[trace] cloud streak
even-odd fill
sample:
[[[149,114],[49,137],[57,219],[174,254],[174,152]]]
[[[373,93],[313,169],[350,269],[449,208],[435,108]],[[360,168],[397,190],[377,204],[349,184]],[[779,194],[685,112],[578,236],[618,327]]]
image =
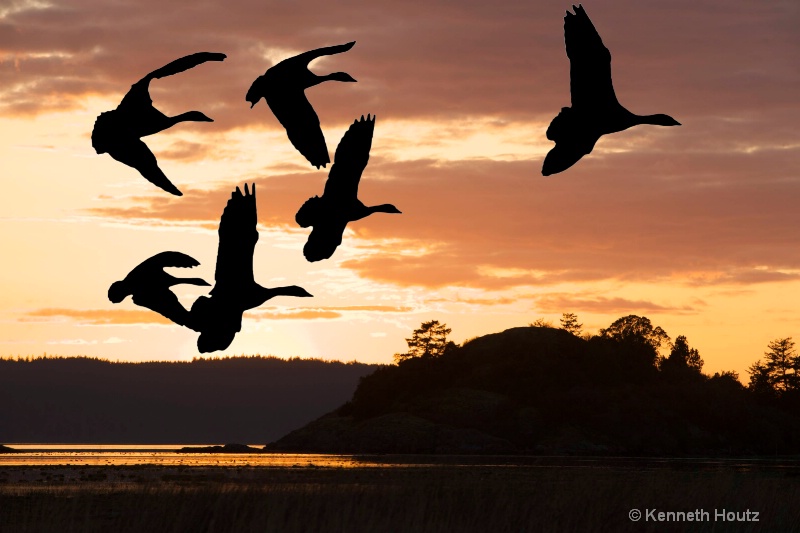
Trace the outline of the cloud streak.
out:
[[[800,172],[797,150],[686,154],[666,161],[661,151],[643,151],[593,154],[568,176],[546,179],[536,174],[536,161],[446,161],[424,160],[396,161],[373,157],[362,181],[360,196],[368,204],[394,202],[404,213],[395,217],[376,215],[347,226],[354,232],[350,239],[375,253],[344,261],[341,265],[375,281],[430,287],[459,286],[498,290],[518,286],[593,281],[606,279],[674,281],[691,284],[750,284],[796,279],[800,267],[800,248],[793,228],[800,226],[800,213],[794,207],[794,198],[800,197],[800,184],[790,177]],[[100,207],[92,213],[111,218],[176,222],[205,221],[214,225],[230,193],[230,185],[206,191],[190,191],[179,201],[161,196],[136,197],[128,207]],[[321,189],[322,175],[306,172],[255,179],[259,193],[259,222],[265,226],[299,230],[293,222],[294,212],[312,192]],[[758,170],[769,167],[773,174],[767,179]],[[724,163],[724,173],[714,166]]]
[[[72,320],[87,325],[132,325],[147,324],[174,325],[171,321],[152,311],[140,310],[112,309],[108,310],[100,309],[87,309],[83,310],[59,308],[46,308],[32,311],[17,319],[21,322],[44,322],[62,319]]]
[[[82,309],[46,308],[30,311],[18,319],[19,322],[45,322],[63,320],[73,321],[86,325],[175,325],[173,322],[154,312],[147,310],[107,309]],[[353,305],[351,306],[333,306],[290,308],[266,308],[244,313],[246,318],[257,320],[293,320],[298,319],[305,320],[341,318],[349,313],[403,313],[414,311],[412,307],[402,306],[374,305]]]
[[[618,297],[611,298],[602,296],[588,297],[583,298],[570,294],[551,294],[537,299],[536,305],[539,310],[545,313],[561,313],[565,311],[610,314],[639,313],[637,314],[651,313],[694,314],[699,311],[695,306],[667,306],[644,300],[634,300]]]

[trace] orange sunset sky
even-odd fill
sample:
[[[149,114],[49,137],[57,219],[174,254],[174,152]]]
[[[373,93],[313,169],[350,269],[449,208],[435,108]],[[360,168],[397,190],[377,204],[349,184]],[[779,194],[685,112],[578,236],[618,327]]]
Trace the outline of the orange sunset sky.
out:
[[[563,43],[563,15],[570,4],[550,1],[212,1],[0,0],[0,251],[0,355],[90,355],[116,360],[187,360],[198,356],[196,334],[130,302],[114,305],[106,297],[108,286],[157,251],[176,250],[200,260],[200,268],[172,272],[213,281],[219,218],[232,189],[246,182],[257,183],[260,239],[255,254],[255,278],[264,286],[300,284],[314,299],[276,298],[246,314],[242,329],[228,350],[212,355],[267,354],[388,363],[421,321],[437,319],[450,325],[455,342],[545,318],[557,324],[562,312],[574,312],[592,334],[627,313],[647,316],[674,338],[683,333],[706,361],[705,371],[737,370],[746,384],[746,368],[761,357],[771,339],[800,335],[800,8],[796,0],[651,2],[612,0],[583,4],[613,56],[612,71],[618,100],[636,114],[669,113],[682,127],[641,126],[600,139],[593,153],[565,172],[545,179],[539,169],[552,143],[545,138],[546,127],[562,106],[569,106],[569,65]],[[320,118],[331,156],[349,124],[362,114],[377,114],[371,159],[361,181],[360,198],[367,204],[395,203],[403,215],[377,214],[349,226],[343,244],[330,260],[311,264],[301,254],[308,231],[296,226],[293,214],[310,195],[321,194],[328,170],[312,168],[293,147],[263,100],[252,111],[244,96],[252,81],[274,63],[305,50],[356,40],[353,50],[311,63],[315,72],[346,71],[359,83],[326,83],[306,91]],[[153,103],[169,116],[196,109],[215,119],[214,123],[184,123],[146,139],[168,177],[185,195],[175,198],[145,181],[136,171],[94,151],[89,138],[97,114],[115,107],[134,81],[174,59],[198,51],[225,52],[229,58],[151,83]],[[204,290],[184,285],[176,290],[187,307]]]

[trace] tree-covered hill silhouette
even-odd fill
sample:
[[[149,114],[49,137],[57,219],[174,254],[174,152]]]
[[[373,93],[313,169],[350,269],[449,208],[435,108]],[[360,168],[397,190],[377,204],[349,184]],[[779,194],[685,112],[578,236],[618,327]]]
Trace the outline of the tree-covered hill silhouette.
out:
[[[413,357],[396,356],[397,365],[378,368],[373,374],[362,378],[351,400],[327,415],[267,446],[268,450],[343,453],[546,453],[664,455],[723,454],[787,454],[800,452],[800,410],[743,386],[732,371],[710,376],[701,373],[702,359],[682,335],[673,343],[661,328],[653,326],[647,318],[632,315],[622,318],[595,336],[578,336],[580,329],[573,321],[572,330],[541,326],[519,327],[473,339],[459,347],[442,339],[431,353]],[[409,342],[419,339],[418,332],[441,326],[435,321],[424,325]],[[664,357],[659,350],[670,349]]]
[[[190,362],[121,363],[86,357],[44,357],[20,359],[0,359],[0,442],[11,443],[122,443],[175,444],[240,442],[259,443],[274,439],[341,404],[353,393],[359,378],[370,373],[377,366],[297,358],[288,360],[271,357],[253,356],[194,360]]]

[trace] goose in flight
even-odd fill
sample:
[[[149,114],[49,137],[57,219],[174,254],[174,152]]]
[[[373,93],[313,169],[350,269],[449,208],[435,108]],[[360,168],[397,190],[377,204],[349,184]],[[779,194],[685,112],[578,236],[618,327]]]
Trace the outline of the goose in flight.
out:
[[[355,42],[345,44],[321,48],[306,52],[282,61],[270,68],[253,82],[246,95],[246,100],[251,104],[251,108],[263,97],[277,119],[285,129],[293,146],[316,168],[325,167],[330,161],[326,144],[317,114],[305,96],[305,90],[328,80],[344,82],[357,82],[348,73],[337,72],[324,76],[319,76],[308,70],[308,64],[319,57],[346,52],[354,46]]]
[[[366,121],[362,115],[360,120],[356,120],[344,135],[336,150],[334,161],[329,173],[322,197],[315,196],[306,201],[297,212],[295,220],[302,227],[314,227],[303,250],[306,260],[312,262],[330,258],[341,242],[347,224],[364,218],[376,212],[391,213],[402,213],[394,205],[388,204],[367,207],[357,197],[360,178],[368,163],[376,117],[368,115]]]
[[[173,117],[166,116],[153,106],[149,93],[149,84],[151,80],[170,76],[190,69],[208,61],[223,61],[227,56],[221,53],[199,52],[178,59],[152,72],[134,84],[115,110],[104,112],[97,117],[91,137],[92,145],[98,154],[107,153],[114,159],[139,171],[142,176],[155,185],[174,195],[181,196],[181,192],[166,176],[158,166],[156,158],[141,138],[167,129],[178,123],[186,121],[213,122],[211,118],[198,111],[189,111]]]
[[[201,333],[196,344],[200,352],[205,353],[225,349],[231,344],[237,332],[241,330],[242,318],[245,311],[259,306],[275,296],[312,297],[307,291],[298,286],[265,288],[254,281],[253,258],[255,246],[258,239],[255,183],[251,190],[246,184],[243,195],[238,186],[228,201],[221,218],[219,229],[219,243],[215,274],[215,284],[208,297],[202,296],[195,301],[190,311],[191,319],[189,327]]]
[[[543,163],[542,174],[546,176],[564,171],[591,152],[595,144],[602,135],[618,132],[640,124],[649,124],[665,126],[676,126],[681,124],[668,115],[660,114],[642,116],[631,113],[618,102],[613,88],[611,74],[611,56],[582,6],[574,7],[574,14],[567,11],[564,26],[566,50],[570,63],[570,73],[571,107],[564,107],[552,121],[546,132],[547,139],[555,141],[556,146],[549,151]]]
[[[177,278],[167,273],[163,269],[167,267],[188,268],[198,266],[199,262],[193,258],[183,253],[172,251],[166,251],[155,255],[144,261],[133,269],[123,280],[113,283],[108,290],[108,298],[113,303],[121,303],[127,296],[131,296],[135,304],[152,310],[180,325],[187,326],[191,323],[189,313],[179,301],[176,295],[169,288],[178,284],[188,284],[202,286],[211,286],[201,278]]]

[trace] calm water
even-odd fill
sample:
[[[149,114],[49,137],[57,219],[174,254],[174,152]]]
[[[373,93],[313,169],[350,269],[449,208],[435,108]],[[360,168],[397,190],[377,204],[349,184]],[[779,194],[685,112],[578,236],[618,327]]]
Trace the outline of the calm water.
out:
[[[391,467],[426,467],[440,465],[455,467],[485,466],[502,467],[615,469],[648,470],[671,469],[699,471],[703,470],[730,469],[742,471],[757,470],[774,470],[800,476],[800,457],[748,458],[658,458],[547,456],[482,456],[360,455],[263,453],[242,454],[198,453],[176,453],[183,446],[209,446],[205,444],[156,445],[94,444],[69,445],[57,444],[11,444],[7,446],[23,453],[0,454],[0,466],[56,466],[60,465],[113,466],[147,465],[156,466],[186,466],[277,467],[281,468],[304,467],[338,468]]]
[[[225,466],[306,467],[310,466],[341,467],[369,466],[376,463],[357,459],[353,456],[312,454],[275,454],[255,453],[251,454],[209,453],[179,453],[175,451],[185,446],[196,447],[210,446],[206,444],[159,445],[93,444],[65,445],[60,444],[16,444],[8,446],[23,453],[0,454],[0,466],[21,465],[39,466],[52,465],[64,465],[121,466],[125,465],[184,466]]]

